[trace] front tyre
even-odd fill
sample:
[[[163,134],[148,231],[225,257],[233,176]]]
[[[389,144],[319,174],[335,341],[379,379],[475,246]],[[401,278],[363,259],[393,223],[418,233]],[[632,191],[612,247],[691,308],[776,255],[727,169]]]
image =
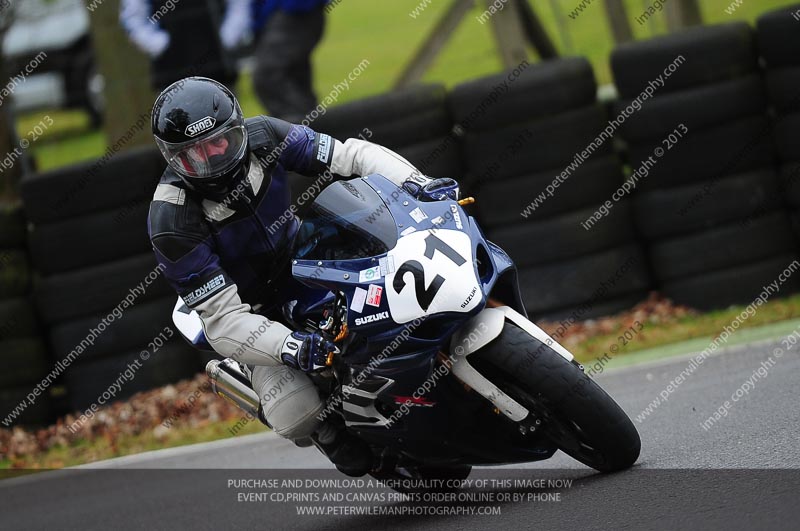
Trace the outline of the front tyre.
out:
[[[639,456],[641,443],[638,433],[628,416],[606,392],[574,364],[518,327],[506,322],[503,332],[483,349],[469,355],[468,360],[476,369],[506,393],[532,412],[529,417],[520,422],[520,426],[531,426],[541,431],[560,449],[578,461],[601,472],[611,472],[629,468]]]

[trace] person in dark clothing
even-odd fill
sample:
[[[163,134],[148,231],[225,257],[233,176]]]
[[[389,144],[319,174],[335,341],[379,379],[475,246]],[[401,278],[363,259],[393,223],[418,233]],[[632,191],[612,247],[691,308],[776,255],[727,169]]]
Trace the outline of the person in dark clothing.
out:
[[[255,38],[255,67],[253,73],[253,81],[256,94],[270,115],[294,122],[300,122],[304,116],[316,106],[318,101],[313,89],[311,54],[322,38],[325,22],[325,6],[329,0],[227,0],[226,15],[220,31],[222,44],[230,50],[250,38]]]
[[[423,200],[458,199],[458,184],[451,179],[428,179],[404,158],[383,147],[353,137],[342,142],[307,127],[260,115],[246,120],[232,92],[214,80],[195,77],[176,82],[158,96],[152,112],[152,128],[155,139],[168,165],[153,195],[148,218],[148,230],[157,260],[164,268],[164,276],[189,308],[198,312],[207,340],[217,353],[241,363],[261,401],[261,414],[278,435],[295,440],[313,437],[341,472],[362,476],[372,468],[372,454],[366,443],[351,434],[331,415],[320,420],[324,405],[308,373],[317,369],[315,362],[334,348],[318,334],[288,328],[273,310],[281,302],[275,292],[292,289],[291,276],[286,277],[290,248],[300,224],[290,206],[287,171],[311,177],[380,174]]]
[[[222,0],[121,0],[119,18],[131,41],[151,58],[151,80],[154,90],[159,91],[178,80],[190,76],[204,76],[219,80],[227,85],[233,84],[237,77],[235,65],[220,41],[219,32],[222,16]]]

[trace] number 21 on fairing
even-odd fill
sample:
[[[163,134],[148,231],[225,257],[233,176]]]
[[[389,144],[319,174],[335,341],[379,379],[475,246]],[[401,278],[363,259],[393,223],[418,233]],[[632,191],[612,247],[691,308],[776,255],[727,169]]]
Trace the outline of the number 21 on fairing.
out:
[[[396,271],[385,276],[386,294],[392,317],[397,323],[404,323],[425,315],[448,311],[469,312],[481,302],[481,298],[474,295],[480,288],[475,272],[471,241],[468,235],[463,232],[445,229],[430,229],[412,233],[400,239],[395,247],[388,253],[399,265]]]

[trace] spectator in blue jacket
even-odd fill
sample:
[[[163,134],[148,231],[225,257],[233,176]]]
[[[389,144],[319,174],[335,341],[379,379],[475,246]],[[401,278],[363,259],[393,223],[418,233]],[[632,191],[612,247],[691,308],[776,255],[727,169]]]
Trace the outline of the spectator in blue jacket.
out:
[[[226,48],[232,49],[251,38],[256,41],[253,81],[256,94],[271,115],[292,122],[300,122],[307,113],[318,104],[312,85],[311,53],[322,38],[325,21],[325,6],[329,0],[227,0],[226,14],[220,30],[221,41]]]

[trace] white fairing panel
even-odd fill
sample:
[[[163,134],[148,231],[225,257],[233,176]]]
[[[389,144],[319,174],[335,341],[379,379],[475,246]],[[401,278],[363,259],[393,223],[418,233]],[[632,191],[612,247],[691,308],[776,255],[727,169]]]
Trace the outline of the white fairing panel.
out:
[[[188,308],[182,299],[178,297],[172,313],[172,318],[176,327],[185,338],[193,344],[197,344],[198,340],[205,334],[202,326],[202,322],[197,312]]]
[[[480,305],[483,297],[480,284],[475,271],[471,240],[469,235],[459,231],[446,229],[428,229],[414,232],[400,238],[395,247],[387,254],[394,262],[396,268],[385,276],[385,287],[391,316],[396,323],[403,324],[424,316],[444,312],[469,312]],[[396,276],[399,290],[395,289]]]

